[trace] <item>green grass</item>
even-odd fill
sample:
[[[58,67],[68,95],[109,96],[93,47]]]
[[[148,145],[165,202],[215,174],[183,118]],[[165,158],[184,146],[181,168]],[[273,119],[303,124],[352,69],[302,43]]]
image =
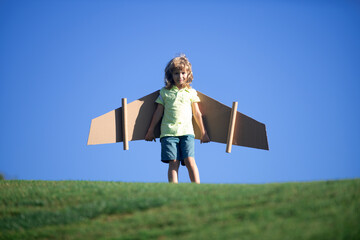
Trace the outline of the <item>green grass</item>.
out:
[[[0,181],[0,239],[200,239],[317,239],[360,239],[360,179],[336,181],[253,185],[231,184],[189,184],[145,183],[99,182],[77,181]]]

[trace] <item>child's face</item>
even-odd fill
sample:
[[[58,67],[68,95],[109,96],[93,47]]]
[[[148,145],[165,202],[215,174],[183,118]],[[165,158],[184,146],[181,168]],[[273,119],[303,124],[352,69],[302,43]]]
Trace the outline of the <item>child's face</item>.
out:
[[[182,69],[180,70],[176,69],[172,74],[173,79],[175,83],[178,87],[181,86],[182,86],[186,83],[187,79],[187,77],[188,73],[187,73],[186,69]]]

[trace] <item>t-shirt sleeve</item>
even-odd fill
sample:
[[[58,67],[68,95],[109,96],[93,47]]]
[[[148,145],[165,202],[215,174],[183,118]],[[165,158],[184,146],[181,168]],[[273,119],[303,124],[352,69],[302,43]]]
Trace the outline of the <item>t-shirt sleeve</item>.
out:
[[[162,90],[160,90],[160,93],[158,97],[155,101],[157,103],[164,105],[164,100],[162,96]]]
[[[191,89],[191,101],[192,103],[199,102],[200,102],[200,99],[197,94],[197,91],[193,89]]]

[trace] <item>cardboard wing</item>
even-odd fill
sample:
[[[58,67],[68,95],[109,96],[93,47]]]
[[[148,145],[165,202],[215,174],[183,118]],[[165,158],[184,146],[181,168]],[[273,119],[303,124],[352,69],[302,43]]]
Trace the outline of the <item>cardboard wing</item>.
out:
[[[227,143],[230,148],[228,152],[231,152],[231,145],[235,145],[268,150],[268,144],[265,125],[235,110],[237,109],[231,108],[213,99],[198,91],[197,92],[200,99],[199,107],[202,113],[205,127],[212,142]],[[88,145],[111,143],[124,142],[124,149],[128,149],[125,145],[127,141],[140,140],[144,140],[146,134],[151,122],[153,114],[157,105],[155,101],[159,94],[159,90],[128,104],[123,102],[123,106],[107,113],[96,118],[92,119],[88,141]],[[194,131],[196,139],[200,139],[200,130],[193,118]],[[155,137],[160,138],[160,124],[158,124],[155,130]]]
[[[127,133],[128,141],[139,140],[144,140],[152,119],[153,114],[156,108],[155,100],[159,95],[159,90],[128,104],[127,105]],[[124,138],[123,123],[123,107],[120,107],[96,118],[92,119],[88,141],[88,145],[123,142]],[[155,130],[155,137],[160,138],[160,123]]]

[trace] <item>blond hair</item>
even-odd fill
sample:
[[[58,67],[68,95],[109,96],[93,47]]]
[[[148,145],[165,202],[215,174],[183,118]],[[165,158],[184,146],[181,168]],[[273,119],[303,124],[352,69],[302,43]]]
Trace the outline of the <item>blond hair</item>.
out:
[[[173,72],[177,70],[181,71],[185,70],[187,73],[187,79],[185,83],[185,84],[187,88],[191,88],[190,85],[192,83],[193,79],[193,75],[191,63],[188,60],[185,55],[181,55],[181,56],[173,58],[167,65],[165,69],[165,75],[164,79],[165,83],[165,88],[167,89],[171,89],[175,84],[175,82],[172,76]]]

